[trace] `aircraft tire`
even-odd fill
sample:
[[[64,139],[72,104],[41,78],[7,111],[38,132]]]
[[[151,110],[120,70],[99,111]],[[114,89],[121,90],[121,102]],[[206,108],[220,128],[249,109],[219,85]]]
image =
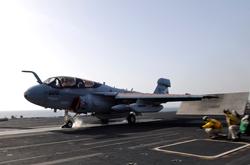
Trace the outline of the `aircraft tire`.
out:
[[[68,128],[72,128],[73,124],[73,123],[70,119],[67,123]]]
[[[61,127],[64,128],[72,128],[73,124],[73,123],[70,119],[66,124]]]
[[[100,119],[101,123],[104,124],[108,124],[109,123],[109,119]]]
[[[127,119],[129,125],[134,125],[136,122],[136,118],[135,114],[129,114],[129,117],[128,115]]]

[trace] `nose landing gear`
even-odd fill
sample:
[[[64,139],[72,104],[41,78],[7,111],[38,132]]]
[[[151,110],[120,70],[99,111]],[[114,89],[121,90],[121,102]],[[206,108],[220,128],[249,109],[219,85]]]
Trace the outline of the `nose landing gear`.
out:
[[[76,113],[72,118],[68,113],[68,110],[65,110],[64,119],[64,126],[63,124],[61,128],[72,128],[73,126],[74,121],[75,117],[77,117],[79,114]]]
[[[60,128],[72,128],[73,124],[74,123],[70,120],[69,120]]]

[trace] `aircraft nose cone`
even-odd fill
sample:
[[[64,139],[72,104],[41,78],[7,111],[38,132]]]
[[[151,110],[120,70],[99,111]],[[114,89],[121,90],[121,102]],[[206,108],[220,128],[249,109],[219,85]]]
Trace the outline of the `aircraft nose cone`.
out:
[[[25,99],[29,100],[28,101],[33,103],[36,104],[40,105],[43,97],[44,89],[41,85],[37,85],[35,86],[34,86],[30,88],[26,91],[25,90],[24,95]]]
[[[24,94],[25,99],[29,100],[28,99],[28,95],[27,90]]]
[[[24,96],[26,100],[30,101],[29,97],[30,99],[30,92],[31,94],[30,89],[30,87],[28,90],[24,92]]]
[[[24,95],[25,99],[26,99],[31,102],[33,102],[32,99],[33,98],[35,97],[35,93],[36,93],[35,87],[32,87],[30,88],[26,91],[25,91]]]

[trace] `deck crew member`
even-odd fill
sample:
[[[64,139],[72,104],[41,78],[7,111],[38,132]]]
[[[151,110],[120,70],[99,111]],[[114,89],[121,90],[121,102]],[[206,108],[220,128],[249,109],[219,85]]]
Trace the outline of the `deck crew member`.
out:
[[[249,115],[245,115],[241,120],[240,125],[240,133],[242,134],[249,135],[250,133],[249,119]]]
[[[213,139],[219,136],[219,132],[220,134],[222,131],[222,126],[221,122],[215,119],[211,118],[207,117],[209,116],[205,116],[202,118],[205,123],[202,127],[209,136],[209,137]]]
[[[238,137],[239,131],[240,119],[240,115],[234,110],[232,110],[232,112],[228,109],[226,109],[222,112],[224,112],[226,119],[226,121],[228,125],[228,139],[230,139],[234,141],[239,139],[239,135]]]

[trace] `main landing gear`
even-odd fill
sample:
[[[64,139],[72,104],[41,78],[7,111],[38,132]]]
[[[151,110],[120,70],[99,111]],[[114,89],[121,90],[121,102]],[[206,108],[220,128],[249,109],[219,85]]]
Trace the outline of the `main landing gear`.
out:
[[[100,119],[101,123],[101,124],[105,125],[109,123],[109,119]]]
[[[135,125],[136,121],[136,114],[134,112],[130,112],[130,113],[127,118],[127,121],[129,125]]]

